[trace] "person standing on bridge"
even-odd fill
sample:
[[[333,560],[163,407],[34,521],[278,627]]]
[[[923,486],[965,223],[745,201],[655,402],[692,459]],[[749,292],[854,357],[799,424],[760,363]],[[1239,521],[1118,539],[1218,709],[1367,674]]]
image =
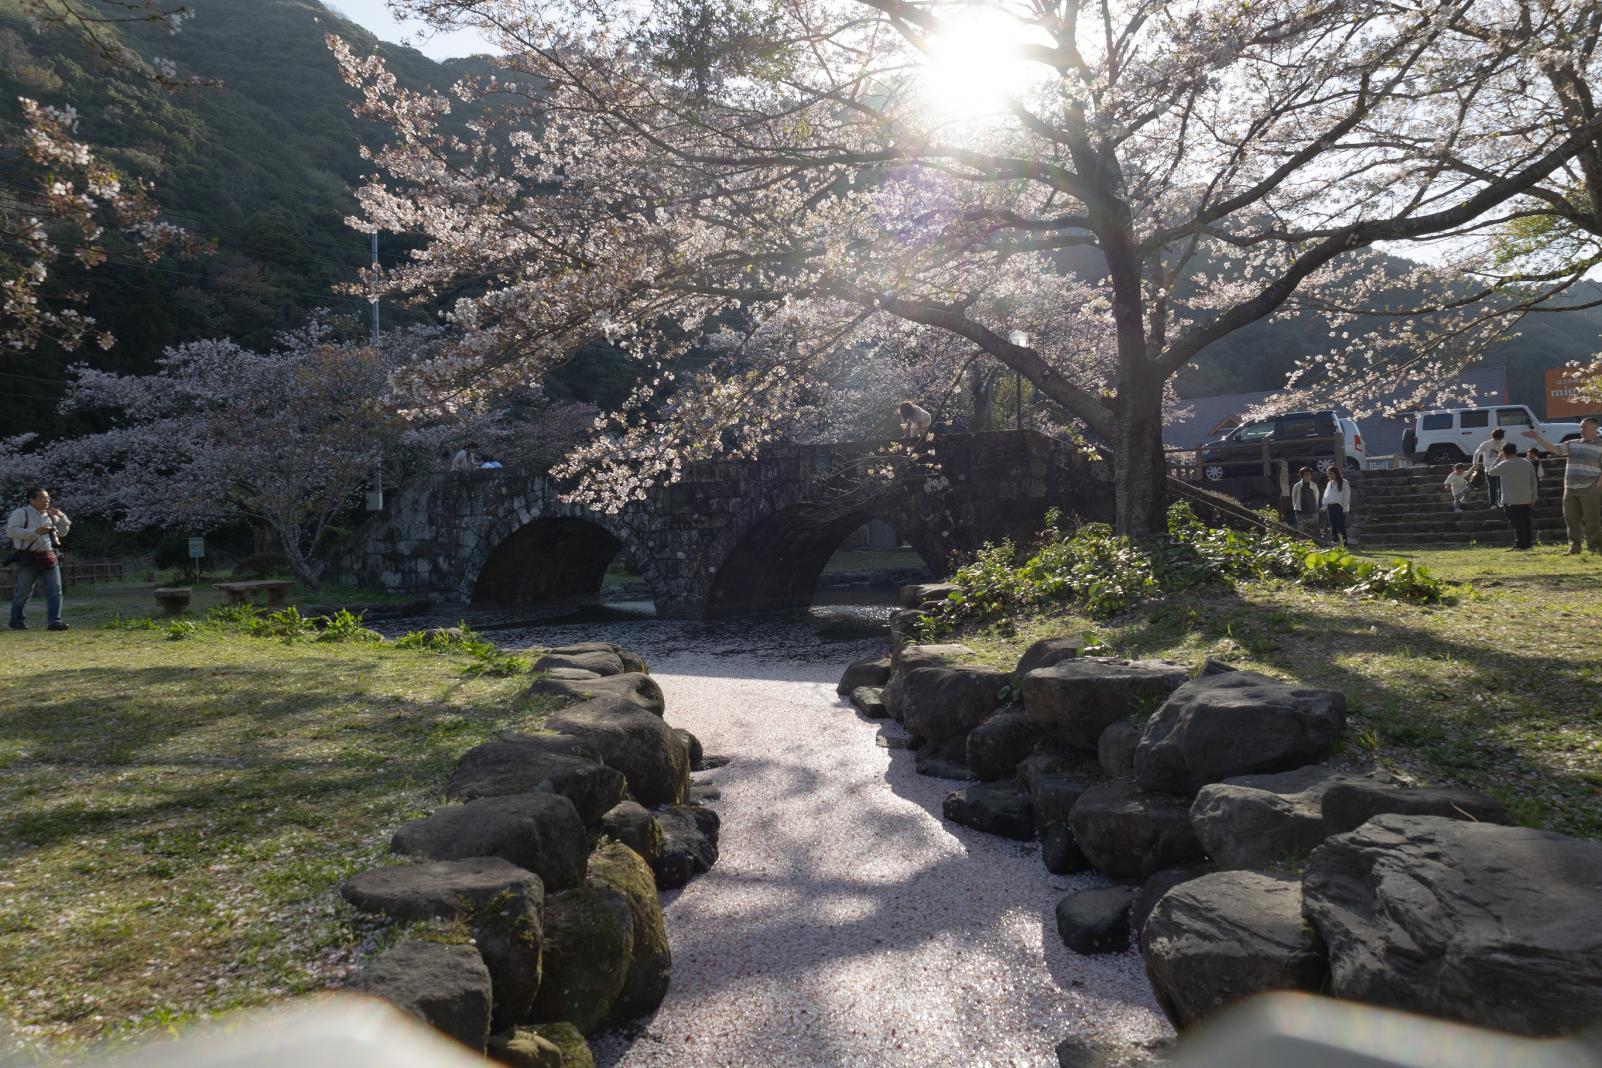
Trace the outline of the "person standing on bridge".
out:
[[[932,423],[932,417],[929,412],[910,400],[904,400],[898,406],[898,411],[901,421],[902,438],[916,438],[925,435]]]
[[[476,453],[477,446],[475,442],[469,442],[452,457],[450,471],[465,471],[478,469],[479,463]]]

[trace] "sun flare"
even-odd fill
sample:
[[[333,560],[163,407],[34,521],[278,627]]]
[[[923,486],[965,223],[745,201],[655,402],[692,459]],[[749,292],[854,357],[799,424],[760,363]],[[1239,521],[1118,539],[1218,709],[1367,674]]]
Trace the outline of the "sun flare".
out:
[[[1019,56],[1019,47],[1033,39],[1039,27],[1027,27],[986,5],[970,5],[943,16],[944,29],[929,41],[921,81],[921,93],[931,111],[941,118],[960,121],[976,119],[1002,110],[1008,98],[1022,95],[1041,78],[1041,68]]]

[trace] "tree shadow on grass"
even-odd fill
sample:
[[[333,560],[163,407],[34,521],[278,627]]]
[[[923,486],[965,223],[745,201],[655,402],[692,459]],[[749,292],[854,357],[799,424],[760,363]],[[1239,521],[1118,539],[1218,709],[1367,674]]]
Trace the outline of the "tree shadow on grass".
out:
[[[259,807],[310,811],[317,806],[349,805],[371,796],[423,784],[433,793],[442,785],[456,757],[482,733],[471,724],[472,709],[384,694],[368,697],[330,677],[325,690],[306,689],[307,673],[268,666],[226,669],[232,687],[247,676],[250,698],[204,692],[208,679],[191,669],[162,666],[132,669],[83,668],[56,673],[51,686],[17,700],[0,720],[0,750],[14,754],[0,772],[0,795],[8,798],[7,850],[40,848],[65,838],[172,821],[201,810],[213,814]],[[113,694],[90,703],[75,694]]]
[[[1374,728],[1380,747],[1404,750],[1428,775],[1501,794],[1504,801],[1517,802],[1506,776],[1536,774],[1559,798],[1547,817],[1557,829],[1593,836],[1602,834],[1602,791],[1595,777],[1544,750],[1536,734],[1580,730],[1602,738],[1602,698],[1597,658],[1553,648],[1538,635],[1519,634],[1511,624],[1465,619],[1454,629],[1428,627],[1415,613],[1460,611],[1462,605],[1427,609],[1329,592],[1314,613],[1263,607],[1222,589],[1171,599],[1125,624],[1118,633],[1119,650],[1126,655],[1158,654],[1173,647],[1189,630],[1192,645],[1233,640],[1255,663],[1309,684],[1345,692],[1352,703],[1355,730]],[[1505,707],[1508,698],[1518,703],[1511,713]]]

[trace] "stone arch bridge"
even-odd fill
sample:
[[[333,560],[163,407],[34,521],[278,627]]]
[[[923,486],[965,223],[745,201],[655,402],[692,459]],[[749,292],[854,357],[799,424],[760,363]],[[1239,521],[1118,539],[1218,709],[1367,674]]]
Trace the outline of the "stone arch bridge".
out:
[[[1112,520],[1113,494],[1108,465],[1090,461],[1068,444],[1031,431],[940,435],[929,463],[901,464],[891,479],[868,477],[885,442],[771,447],[755,459],[690,465],[679,483],[658,488],[615,515],[563,502],[560,487],[542,472],[512,468],[434,474],[408,484],[348,542],[331,570],[336,579],[479,606],[529,604],[596,593],[611,559],[627,550],[647,583],[660,616],[702,618],[807,606],[826,561],[852,531],[873,517],[893,525],[935,574],[946,574],[957,559],[989,541],[1029,539],[1050,507],[1085,519]]]

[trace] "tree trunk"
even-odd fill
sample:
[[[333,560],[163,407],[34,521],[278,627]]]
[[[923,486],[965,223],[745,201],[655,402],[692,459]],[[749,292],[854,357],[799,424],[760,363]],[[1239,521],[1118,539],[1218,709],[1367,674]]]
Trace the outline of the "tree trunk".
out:
[[[1114,462],[1117,532],[1135,538],[1149,537],[1166,530],[1167,470],[1162,444],[1161,387],[1154,389],[1120,390],[1121,410],[1118,417]]]
[[[288,560],[293,574],[307,592],[314,592],[320,587],[320,579],[312,572],[310,563],[305,553],[301,551],[298,539],[294,537],[283,527],[276,523],[271,523],[272,527],[277,535],[284,554]]]

